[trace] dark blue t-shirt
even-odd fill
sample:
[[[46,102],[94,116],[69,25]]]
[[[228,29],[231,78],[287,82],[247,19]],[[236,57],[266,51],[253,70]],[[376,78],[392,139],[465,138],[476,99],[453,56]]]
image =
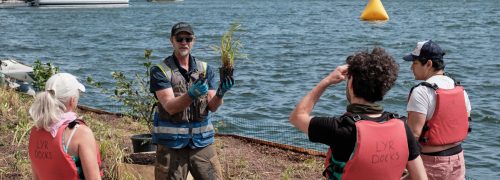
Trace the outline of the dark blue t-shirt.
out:
[[[150,84],[150,91],[151,93],[155,93],[156,91],[172,87],[170,80],[166,78],[165,74],[161,71],[161,69],[156,66],[151,67]],[[174,58],[174,61],[179,70],[179,71],[187,81],[189,72],[193,71],[197,68],[196,65],[196,59],[192,56],[190,54],[189,63],[189,70],[187,70],[181,67],[180,66],[175,56],[173,55],[170,57]],[[217,86],[216,81],[215,74],[212,69],[211,66],[207,64],[206,76],[207,78],[208,86],[209,90],[215,90]]]

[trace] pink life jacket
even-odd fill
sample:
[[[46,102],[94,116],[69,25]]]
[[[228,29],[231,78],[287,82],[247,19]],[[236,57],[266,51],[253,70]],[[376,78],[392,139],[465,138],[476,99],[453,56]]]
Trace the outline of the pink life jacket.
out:
[[[436,106],[432,118],[425,123],[419,141],[423,145],[445,145],[460,142],[466,139],[469,131],[469,121],[467,109],[465,103],[464,90],[463,86],[457,85],[452,89],[442,89],[437,87],[437,85],[425,82],[418,84],[434,89],[436,93]]]
[[[49,179],[59,179],[72,180],[70,179],[78,180],[79,178],[76,165],[71,156],[64,151],[62,141],[62,135],[65,128],[70,124],[66,123],[61,126],[58,130],[57,134],[54,139],[51,134],[43,129],[34,127],[31,130],[29,141],[29,156],[32,163],[32,167],[38,176],[40,180]],[[101,166],[100,154],[96,143],[97,157],[99,168]],[[78,123],[85,124],[82,120],[78,120]],[[102,169],[100,173],[103,177],[103,173]]]
[[[368,120],[360,120],[360,116],[355,115],[353,119],[355,123],[357,135],[357,139],[353,153],[350,159],[346,163],[335,161],[331,153],[331,149],[328,150],[327,157],[325,161],[326,170],[325,170],[327,179],[400,179],[408,161],[409,153],[405,126],[403,121],[397,118],[392,118],[386,121],[380,122],[376,122]]]

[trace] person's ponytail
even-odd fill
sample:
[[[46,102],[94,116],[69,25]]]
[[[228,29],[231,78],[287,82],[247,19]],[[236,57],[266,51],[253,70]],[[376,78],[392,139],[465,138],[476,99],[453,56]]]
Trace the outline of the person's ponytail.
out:
[[[66,108],[64,104],[56,98],[53,91],[48,90],[38,93],[35,98],[35,101],[29,109],[29,113],[35,123],[35,127],[45,129],[46,131],[50,131],[50,127],[55,123],[59,121],[60,116],[65,112]]]

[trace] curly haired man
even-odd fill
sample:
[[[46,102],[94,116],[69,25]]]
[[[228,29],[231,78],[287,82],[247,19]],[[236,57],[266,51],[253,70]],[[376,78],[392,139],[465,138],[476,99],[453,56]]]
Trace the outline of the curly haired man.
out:
[[[411,179],[427,179],[422,161],[419,155],[419,147],[410,129],[406,123],[405,118],[393,113],[383,111],[382,105],[375,103],[381,100],[394,84],[397,78],[399,67],[392,56],[385,52],[384,48],[376,47],[370,52],[358,52],[348,57],[345,65],[339,66],[312,89],[296,106],[289,119],[292,124],[300,130],[308,135],[310,141],[322,143],[330,146],[325,163],[325,170],[322,174],[329,179],[400,179],[407,168]],[[336,117],[317,117],[311,116],[312,109],[321,96],[328,87],[346,80],[346,97],[349,103],[344,114]]]

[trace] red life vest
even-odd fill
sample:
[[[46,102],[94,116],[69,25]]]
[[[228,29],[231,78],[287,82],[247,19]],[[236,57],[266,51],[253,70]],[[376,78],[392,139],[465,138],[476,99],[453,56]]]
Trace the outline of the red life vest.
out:
[[[59,128],[57,134],[54,139],[51,134],[43,129],[34,127],[31,130],[29,141],[29,155],[33,169],[41,180],[48,179],[59,179],[72,180],[70,179],[78,180],[79,178],[77,170],[76,165],[71,156],[64,151],[62,141],[62,134],[64,131],[64,129],[69,125],[66,123]],[[101,163],[99,151],[96,144],[98,165],[101,166]],[[79,120],[79,123],[85,124],[83,121]],[[100,173],[102,177],[103,175],[102,169]]]
[[[327,158],[324,162],[328,169],[324,171],[336,171],[337,173],[341,173],[341,179],[400,179],[408,161],[409,153],[406,131],[403,120],[392,118],[386,121],[380,122],[376,122],[368,120],[360,120],[359,115],[358,118],[354,118],[356,129],[357,139],[353,153],[348,161],[343,165],[332,165],[334,160],[331,154],[331,149],[328,150]],[[333,172],[330,172],[326,179],[333,179]]]
[[[456,143],[465,140],[469,131],[469,121],[467,109],[465,104],[464,89],[461,85],[457,85],[452,89],[442,89],[428,83],[422,83],[418,84],[434,89],[436,93],[436,106],[432,118],[426,122],[422,131],[419,142],[424,145],[444,145]]]

